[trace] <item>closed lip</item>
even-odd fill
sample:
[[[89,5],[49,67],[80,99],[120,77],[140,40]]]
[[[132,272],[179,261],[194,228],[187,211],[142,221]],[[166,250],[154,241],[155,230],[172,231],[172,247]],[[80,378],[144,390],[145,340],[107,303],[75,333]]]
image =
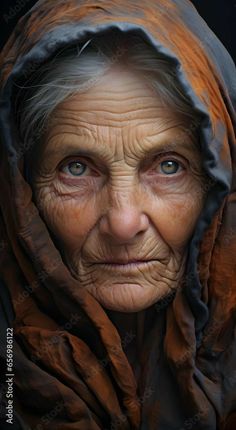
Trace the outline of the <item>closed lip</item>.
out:
[[[99,262],[98,264],[107,264],[112,265],[110,264],[117,265],[127,265],[132,264],[147,263],[156,260],[150,259],[152,260],[142,259],[133,259],[127,260],[121,259],[118,259],[114,260],[108,260]]]
[[[155,264],[156,260],[143,260],[131,259],[129,260],[107,260],[104,262],[102,262],[98,265],[105,271],[109,271],[112,273],[116,272],[121,273],[125,273],[126,275],[131,274],[138,273],[140,269],[141,271],[149,270],[151,266]]]

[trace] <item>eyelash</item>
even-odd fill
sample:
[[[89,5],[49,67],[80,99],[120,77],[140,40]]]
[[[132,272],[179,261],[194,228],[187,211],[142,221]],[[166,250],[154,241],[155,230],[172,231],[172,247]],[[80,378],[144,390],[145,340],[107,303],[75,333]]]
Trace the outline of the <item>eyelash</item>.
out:
[[[181,172],[186,169],[186,167],[184,163],[177,158],[175,154],[171,153],[163,153],[165,154],[159,153],[150,164],[155,165],[155,167],[151,169],[152,175],[157,173],[155,170],[157,166],[159,166],[164,162],[171,161],[177,163],[181,169]],[[93,172],[96,172],[99,176],[99,173],[93,168],[89,165],[90,163],[82,158],[78,157],[78,158],[75,157],[65,161],[59,165],[59,171],[70,176],[70,178],[84,178],[83,171],[82,175],[78,175],[78,176],[63,172],[63,168],[65,168],[70,165],[69,164],[77,162],[83,166],[90,168]],[[170,178],[179,174],[178,170],[177,172],[172,174],[167,175],[169,174],[162,173],[161,176]],[[187,162],[186,158],[184,162]]]
[[[151,169],[151,172],[155,170],[157,166],[162,166],[160,165],[164,162],[171,161],[177,163],[181,169],[181,171],[186,169],[187,166],[185,165],[187,161],[185,158],[185,163],[177,158],[175,154],[174,156],[173,153],[166,153],[164,154],[158,154],[158,155],[155,159],[153,165],[154,163],[154,168]],[[163,173],[162,175],[166,177],[171,176],[177,175],[179,172],[177,171],[175,175],[175,173],[171,175],[165,174]]]
[[[89,167],[92,171],[98,173],[95,169],[89,166],[90,163],[86,160],[83,160],[85,159],[78,157],[74,157],[76,158],[70,158],[70,159],[65,161],[59,165],[59,171],[63,172],[63,168],[64,168],[70,165],[69,164],[73,163],[77,163],[77,162],[83,166]],[[74,177],[81,177],[83,176],[69,175],[73,178]]]

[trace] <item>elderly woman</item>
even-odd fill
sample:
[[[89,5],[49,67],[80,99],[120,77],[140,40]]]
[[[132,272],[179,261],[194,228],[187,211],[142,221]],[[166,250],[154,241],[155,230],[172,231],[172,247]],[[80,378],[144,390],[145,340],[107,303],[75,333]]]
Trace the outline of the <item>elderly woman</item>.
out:
[[[1,290],[5,351],[0,351],[5,372],[2,381],[2,428],[7,423],[18,429],[79,430],[186,430],[232,430],[236,428],[236,360],[235,323],[236,294],[235,235],[235,113],[236,91],[235,67],[227,52],[187,0],[105,2],[41,0],[19,22],[1,55],[1,222]]]

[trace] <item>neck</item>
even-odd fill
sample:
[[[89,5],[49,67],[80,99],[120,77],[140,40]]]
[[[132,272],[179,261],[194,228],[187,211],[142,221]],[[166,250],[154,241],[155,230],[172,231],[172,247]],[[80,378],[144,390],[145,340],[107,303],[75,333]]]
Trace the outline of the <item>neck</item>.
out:
[[[142,356],[145,350],[144,344],[151,329],[155,320],[156,313],[154,308],[151,307],[144,310],[138,312],[132,313],[118,312],[107,310],[106,311],[109,318],[115,326],[120,334],[122,347],[133,370],[136,379],[138,382],[142,371]]]
[[[116,311],[106,310],[106,312],[109,318],[116,327],[122,339],[127,332],[131,332],[137,335],[139,330],[139,323],[145,316],[145,310],[138,312],[129,313]]]

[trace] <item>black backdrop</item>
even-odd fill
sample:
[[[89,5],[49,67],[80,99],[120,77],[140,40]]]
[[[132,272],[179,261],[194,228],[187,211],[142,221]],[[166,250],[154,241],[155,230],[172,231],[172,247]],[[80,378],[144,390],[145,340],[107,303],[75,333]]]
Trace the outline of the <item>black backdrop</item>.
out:
[[[226,47],[230,53],[236,64],[236,0],[191,0],[196,7],[201,15]],[[36,0],[0,0],[0,49],[1,49],[8,37],[20,16],[25,14],[36,2]]]

